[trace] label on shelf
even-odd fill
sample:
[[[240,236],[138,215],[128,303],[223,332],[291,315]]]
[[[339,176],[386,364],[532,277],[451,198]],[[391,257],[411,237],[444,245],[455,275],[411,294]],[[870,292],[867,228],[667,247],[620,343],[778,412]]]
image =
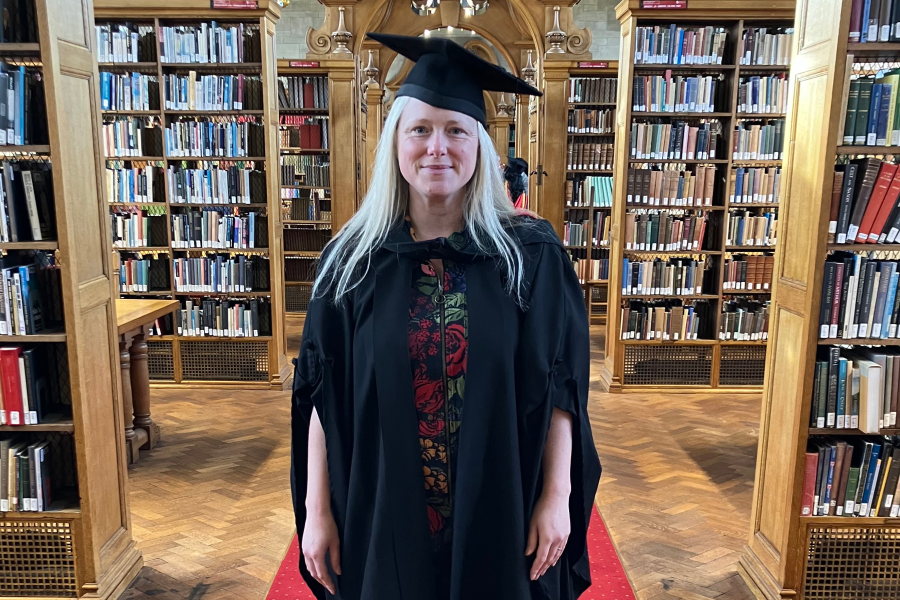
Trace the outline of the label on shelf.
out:
[[[257,0],[211,0],[211,8],[214,9],[250,10],[258,9],[258,4]]]
[[[295,60],[297,61],[289,61],[289,67],[312,68],[316,68],[320,66],[319,61]]]
[[[641,0],[641,9],[687,9],[687,0]]]
[[[608,61],[578,61],[578,68],[607,68],[609,65]]]

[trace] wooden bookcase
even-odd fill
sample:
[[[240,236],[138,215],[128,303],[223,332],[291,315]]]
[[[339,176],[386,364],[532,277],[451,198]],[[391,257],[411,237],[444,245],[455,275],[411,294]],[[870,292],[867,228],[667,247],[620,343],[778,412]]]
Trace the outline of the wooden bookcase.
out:
[[[280,144],[281,163],[297,160],[292,157],[307,155],[315,157],[330,166],[320,174],[324,179],[314,181],[312,170],[307,175],[302,167],[294,169],[296,176],[289,180],[283,164],[280,173],[282,222],[284,226],[284,246],[285,308],[288,315],[304,315],[309,302],[318,257],[335,230],[341,226],[356,210],[356,181],[330,165],[351,165],[357,163],[353,144],[343,143],[349,138],[344,134],[355,130],[352,108],[341,95],[355,89],[355,61],[329,59],[325,60],[278,60],[278,78],[299,78],[311,86],[310,90],[315,108],[290,108],[283,105],[284,99],[279,96],[279,121],[296,117],[314,117],[327,132],[328,147],[324,149],[291,148]],[[291,125],[279,125],[279,135],[290,129]],[[316,194],[324,198],[317,203],[309,199]],[[318,93],[314,92],[315,80],[321,82]],[[343,133],[342,137],[335,137],[334,132]]]
[[[139,0],[123,4],[114,0],[100,0],[94,4],[96,25],[119,24],[149,28],[152,39],[139,62],[100,63],[100,71],[121,74],[137,73],[156,78],[158,89],[157,107],[149,111],[104,111],[104,122],[135,116],[151,124],[144,132],[145,148],[152,145],[159,149],[155,156],[106,158],[107,166],[118,169],[157,167],[155,202],[139,206],[140,210],[154,210],[163,214],[150,225],[151,247],[115,248],[122,257],[150,260],[149,290],[138,292],[120,292],[121,297],[163,297],[195,302],[211,300],[246,302],[256,298],[261,308],[268,302],[268,319],[260,309],[259,336],[218,337],[181,335],[170,318],[165,320],[163,335],[148,340],[151,379],[155,385],[235,385],[281,388],[290,377],[290,366],[285,353],[283,257],[278,149],[278,118],[275,79],[275,25],[280,16],[280,4],[274,0],[261,0],[251,3],[256,8],[244,8],[248,3],[234,2],[232,8],[210,9],[210,3],[198,0],[174,3],[157,0]],[[259,61],[201,63],[163,62],[161,54],[160,27],[209,24],[214,21],[220,26],[242,25],[256,33]],[[165,128],[182,118],[231,123],[246,120],[262,125],[257,136],[257,155],[238,158],[212,157],[167,157],[164,142]],[[261,97],[255,100],[258,108],[227,111],[166,110],[164,77],[173,75],[188,76],[193,71],[198,79],[205,75],[244,75],[261,81]],[[253,248],[173,248],[173,217],[195,213],[217,206],[242,216],[257,212],[256,242]],[[228,167],[252,171],[249,181],[250,204],[207,204],[174,202],[168,188],[175,185],[169,169],[198,169],[204,160],[207,168]],[[217,257],[255,262],[253,292],[177,292],[175,259]],[[132,209],[135,205],[110,203],[110,212]]]
[[[863,433],[846,429],[811,429],[816,353],[839,344],[843,348],[896,345],[896,340],[820,339],[819,319],[826,260],[833,251],[843,250],[877,259],[895,259],[900,244],[829,244],[828,234],[835,166],[854,156],[896,157],[900,152],[897,146],[844,146],[842,139],[851,76],[900,66],[900,43],[849,43],[852,0],[812,0],[797,4],[796,52],[792,66],[783,188],[783,214],[775,266],[776,287],[773,300],[769,350],[763,396],[759,444],[749,542],[740,563],[742,576],[765,598],[809,600],[870,597],[888,600],[900,598],[900,578],[897,559],[900,519],[872,517],[801,516],[807,444],[831,436],[837,440],[855,440]],[[880,429],[881,435],[897,434],[897,429]]]
[[[49,442],[52,501],[46,512],[0,512],[0,598],[37,597],[48,599],[84,597],[106,600],[118,598],[143,565],[132,538],[128,494],[113,273],[107,209],[101,188],[102,176],[98,77],[91,1],[35,0],[26,3],[37,26],[37,37],[26,43],[0,43],[0,61],[42,72],[49,143],[36,146],[0,146],[0,159],[50,161],[54,194],[51,205],[56,224],[55,240],[0,244],[4,255],[53,253],[60,271],[62,307],[44,297],[54,307],[43,316],[61,309],[64,328],[38,335],[0,337],[2,345],[37,348],[51,356],[48,377],[56,401],[71,400],[71,415],[35,425],[0,426],[0,439],[15,438],[30,444]]]
[[[599,188],[607,182],[612,189],[612,165],[615,142],[615,128],[616,90],[618,86],[618,61],[589,61],[573,63],[569,70],[566,118],[565,177],[563,216],[564,241],[581,280],[590,322],[602,324],[607,320],[609,257],[609,239],[604,234],[604,223],[608,228],[612,207],[611,202],[599,201],[607,195]],[[592,202],[585,183],[590,179],[596,186],[597,199]],[[591,119],[598,119],[605,113],[602,130],[599,123],[592,125]],[[570,127],[595,130],[591,132],[570,131]],[[573,235],[573,230],[580,228],[586,231],[581,235]],[[606,96],[600,86],[610,86]],[[602,146],[604,151],[599,152],[599,146],[589,147],[589,143]],[[600,227],[597,236],[592,235],[596,227]]]
[[[739,1],[692,1],[687,10],[642,8],[639,0],[625,0],[616,7],[622,30],[619,69],[620,90],[618,96],[611,244],[608,330],[603,380],[611,391],[637,391],[663,388],[668,391],[708,389],[757,392],[763,382],[766,348],[766,340],[740,341],[719,339],[727,301],[738,298],[764,307],[771,290],[739,291],[725,288],[726,262],[739,255],[772,255],[775,245],[727,246],[729,220],[740,210],[749,211],[751,217],[777,211],[776,203],[735,204],[729,196],[738,167],[777,168],[781,160],[734,160],[732,149],[735,128],[744,123],[766,123],[785,118],[783,114],[746,114],[739,111],[740,83],[747,76],[767,76],[790,72],[788,66],[740,65],[744,28],[792,28],[794,2],[789,0],[756,4]],[[635,64],[635,41],[640,27],[667,27],[671,26],[723,28],[727,35],[721,64],[679,65]],[[700,167],[715,169],[711,207],[662,206],[628,203],[629,169],[649,166],[654,169],[684,171],[696,176]],[[665,112],[633,111],[635,76],[664,76],[668,70],[674,77],[710,76],[717,79],[718,97],[712,112]],[[698,340],[622,339],[622,313],[631,301],[655,302],[679,299],[682,306],[701,305],[706,312],[706,321],[701,323]],[[681,122],[695,127],[707,121],[718,134],[715,157],[704,160],[666,159],[631,156],[632,124],[673,124]],[[624,264],[626,258],[633,262],[681,258],[706,262],[702,293],[689,296],[623,294]],[[626,227],[628,214],[638,215],[667,210],[671,216],[699,216],[701,209],[707,216],[704,243],[696,249],[667,252],[658,249],[638,250],[626,248]]]

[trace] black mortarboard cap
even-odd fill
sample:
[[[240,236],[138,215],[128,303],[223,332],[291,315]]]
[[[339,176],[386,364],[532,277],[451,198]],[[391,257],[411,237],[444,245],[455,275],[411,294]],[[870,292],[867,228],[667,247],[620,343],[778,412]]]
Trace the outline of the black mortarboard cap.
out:
[[[409,36],[375,33],[367,33],[368,37],[377,41],[416,63],[397,92],[397,96],[410,96],[436,107],[456,111],[471,116],[486,126],[486,117],[483,95],[483,91],[490,91],[539,96],[543,95],[540,91],[498,66],[484,60],[458,44],[446,38]]]

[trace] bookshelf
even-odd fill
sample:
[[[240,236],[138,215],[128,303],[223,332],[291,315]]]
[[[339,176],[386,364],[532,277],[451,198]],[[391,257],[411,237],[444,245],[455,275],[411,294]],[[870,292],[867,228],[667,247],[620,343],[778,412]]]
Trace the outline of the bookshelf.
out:
[[[642,391],[661,388],[671,391],[721,390],[758,393],[764,374],[770,286],[766,277],[766,266],[772,264],[776,241],[785,84],[789,68],[794,2],[778,1],[755,7],[742,2],[691,2],[689,10],[642,8],[639,2],[630,0],[619,3],[616,11],[623,30],[618,77],[623,86],[618,95],[611,236],[608,332],[603,380],[611,391]],[[672,49],[687,37],[699,52],[679,57]],[[753,98],[770,100],[745,106]]]
[[[288,315],[304,315],[308,306],[319,255],[332,236],[334,224],[338,227],[356,211],[356,178],[348,179],[348,173],[330,169],[332,164],[356,164],[353,145],[330,143],[335,139],[350,139],[346,137],[334,138],[333,131],[353,131],[353,112],[349,106],[341,105],[341,94],[354,77],[354,60],[278,60],[278,84],[282,215],[284,226],[284,251],[285,307]],[[298,145],[316,146],[313,150],[305,151],[296,149]],[[310,135],[308,125],[318,130]]]
[[[838,218],[847,197],[849,209],[874,203],[874,187],[867,201],[862,201],[865,179],[845,197],[843,183],[849,179],[848,158],[866,170],[865,158],[893,159],[893,146],[849,145],[845,141],[853,82],[900,66],[900,44],[896,41],[863,43],[849,38],[863,6],[859,1],[816,0],[797,4],[796,22],[800,24],[791,76],[784,177],[783,216],[775,265],[776,288],[772,309],[772,324],[761,415],[760,436],[749,541],[740,562],[741,575],[765,598],[898,598],[899,581],[896,557],[898,522],[893,506],[886,517],[881,501],[864,514],[856,509],[868,494],[883,501],[889,494],[892,468],[884,460],[872,487],[857,485],[866,456],[865,444],[887,444],[898,431],[891,414],[881,415],[887,399],[896,411],[894,392],[883,387],[895,380],[888,360],[882,368],[876,355],[892,356],[896,340],[859,337],[864,319],[840,310],[853,305],[833,275],[842,259],[896,260],[896,244],[859,243],[850,236],[848,245],[838,237],[848,223],[841,218],[832,229],[834,189],[838,188]],[[854,447],[846,471],[838,469],[838,450],[833,460],[819,453],[844,441]],[[847,379],[841,376],[842,360],[851,360],[850,394],[845,396]],[[847,282],[867,280],[852,261]],[[853,381],[864,374],[867,384],[856,394]],[[820,465],[825,465],[826,496],[822,497]],[[825,361],[826,383],[823,389],[819,364]],[[881,126],[881,115],[875,119],[876,136]],[[858,424],[851,420],[858,403]],[[828,315],[829,301],[838,319]],[[842,404],[845,428],[839,428]],[[825,398],[824,414],[818,410]],[[874,300],[883,292],[871,292]]]
[[[274,26],[280,16],[280,5],[272,0],[251,3],[223,2],[220,9],[196,0],[176,4],[149,0],[123,4],[109,0],[95,2],[103,126],[100,137],[106,153],[106,189],[118,263],[121,298],[170,297],[180,301],[183,309],[158,321],[148,342],[150,375],[154,385],[240,386],[281,388],[291,375],[285,352],[283,260],[274,46]]]
[[[584,61],[571,64],[569,71],[567,105],[567,136],[565,152],[565,170],[564,241],[584,289],[585,301],[591,323],[605,323],[607,319],[609,270],[609,230],[611,222],[613,180],[612,170],[615,142],[615,109],[618,86],[618,65],[616,61]]]
[[[40,241],[2,243],[4,271],[16,264],[34,264],[38,288],[27,287],[32,301],[40,301],[40,313],[25,304],[25,326],[38,332],[24,335],[0,335],[4,348],[20,348],[26,365],[25,392],[16,397],[7,387],[2,397],[8,423],[0,426],[0,443],[9,461],[9,447],[25,446],[17,460],[21,476],[41,482],[15,506],[32,510],[0,512],[0,597],[89,598],[117,599],[143,565],[133,540],[128,495],[116,317],[108,224],[103,193],[96,54],[90,26],[92,2],[73,3],[60,0],[33,0],[15,5],[27,8],[13,34],[18,38],[0,42],[0,58],[10,71],[24,66],[25,77],[40,72],[42,84],[31,88],[32,101],[28,106],[34,144],[0,145],[3,169],[17,166],[31,173],[40,224]],[[28,199],[29,191],[15,191],[4,200],[4,210]],[[0,508],[10,509],[9,472],[0,473],[6,490]],[[16,233],[20,240],[39,237],[20,221]],[[20,410],[28,407],[37,411],[34,425]],[[11,238],[14,221],[4,221]],[[0,357],[0,371],[12,364]],[[14,411],[21,424],[13,424]]]

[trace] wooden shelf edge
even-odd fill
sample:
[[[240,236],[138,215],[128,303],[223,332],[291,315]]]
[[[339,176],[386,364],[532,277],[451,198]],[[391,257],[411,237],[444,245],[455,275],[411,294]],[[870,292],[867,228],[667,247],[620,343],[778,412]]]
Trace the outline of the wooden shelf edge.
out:
[[[41,333],[43,334],[25,335],[0,335],[0,345],[3,345],[7,343],[36,343],[43,342],[62,343],[66,342],[66,333]]]
[[[49,241],[31,242],[16,242],[0,243],[0,250],[57,250],[59,247],[58,241],[54,240],[47,240]]]
[[[50,145],[5,145],[0,147],[0,155],[5,154],[48,154],[52,151]]]
[[[882,346],[900,346],[900,339],[892,338],[881,339],[865,338],[820,338],[816,341],[818,345],[837,345]]]
[[[6,425],[0,426],[0,432],[21,432],[25,433],[32,432],[66,432],[70,433],[74,432],[74,423],[70,420],[50,423],[45,423],[33,425],[28,425],[16,426]]]

